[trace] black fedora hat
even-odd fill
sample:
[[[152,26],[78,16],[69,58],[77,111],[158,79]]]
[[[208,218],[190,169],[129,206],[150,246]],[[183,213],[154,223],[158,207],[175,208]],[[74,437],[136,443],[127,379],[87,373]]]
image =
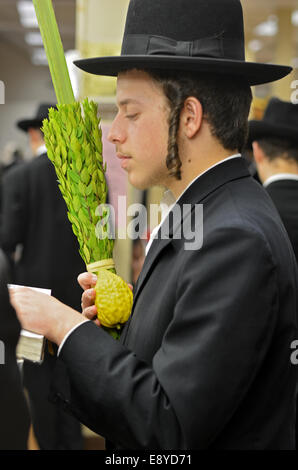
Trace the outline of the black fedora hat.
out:
[[[270,101],[266,109],[264,116],[262,120],[253,120],[249,121],[249,130],[248,145],[251,145],[253,141],[254,141],[270,137],[286,139],[294,143],[298,143],[298,105],[293,104],[290,102],[283,101],[274,97]]]
[[[17,127],[26,132],[27,132],[29,128],[40,128],[42,127],[42,123],[44,119],[48,118],[48,114],[49,110],[51,107],[55,108],[57,107],[53,104],[40,104],[38,108],[35,116],[30,119],[23,119],[18,121],[17,123]]]
[[[291,67],[257,63],[245,62],[243,14],[240,0],[130,0],[127,16],[122,46],[121,56],[107,57],[100,57],[78,60],[74,62],[78,67],[89,73],[100,75],[115,76],[121,71],[135,68],[172,70],[215,73],[244,77],[251,86],[277,80],[291,73]]]

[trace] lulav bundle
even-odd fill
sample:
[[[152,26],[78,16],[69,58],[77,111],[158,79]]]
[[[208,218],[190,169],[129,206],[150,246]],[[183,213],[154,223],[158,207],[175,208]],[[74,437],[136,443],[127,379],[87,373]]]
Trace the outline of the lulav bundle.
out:
[[[103,226],[100,221],[109,217],[108,207],[104,207],[107,195],[107,185],[105,177],[106,165],[103,165],[102,151],[101,132],[97,115],[97,106],[94,102],[90,102],[86,99],[83,103],[83,112],[79,103],[64,105],[58,105],[58,111],[52,108],[49,112],[49,119],[43,122],[43,129],[48,156],[54,165],[57,173],[60,189],[68,208],[68,217],[72,225],[73,230],[78,239],[80,247],[80,254],[87,265],[99,260],[112,258],[114,244],[114,240],[108,237],[111,231],[108,222]],[[102,211],[98,210],[101,205]]]
[[[129,317],[132,305],[132,293],[127,284],[116,274],[112,257],[113,253],[114,241],[110,236],[109,211],[106,205],[107,187],[105,176],[106,167],[103,165],[101,132],[97,115],[97,105],[93,102],[86,100],[81,104],[75,101],[59,32],[51,0],[33,0],[39,26],[47,56],[52,79],[58,102],[57,110],[53,109],[49,110],[49,119],[44,120],[42,129],[44,134],[48,155],[54,165],[58,179],[60,189],[68,209],[68,217],[72,225],[73,230],[79,242],[81,256],[85,262],[88,270],[98,274],[98,280],[95,287],[96,295],[95,302],[98,312],[98,317],[102,325],[114,337],[119,338],[119,330]]]

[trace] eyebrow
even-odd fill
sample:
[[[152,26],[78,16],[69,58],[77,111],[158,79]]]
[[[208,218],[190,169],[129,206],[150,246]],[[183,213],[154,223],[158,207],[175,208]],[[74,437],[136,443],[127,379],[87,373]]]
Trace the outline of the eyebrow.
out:
[[[127,98],[129,99],[125,99],[123,100],[118,103],[120,107],[121,106],[124,106],[128,104],[134,103],[135,104],[139,104],[140,102],[134,99],[133,99]]]

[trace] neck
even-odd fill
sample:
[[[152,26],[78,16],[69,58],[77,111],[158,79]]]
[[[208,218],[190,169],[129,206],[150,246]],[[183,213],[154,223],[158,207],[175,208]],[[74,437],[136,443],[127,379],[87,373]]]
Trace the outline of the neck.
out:
[[[209,169],[209,168],[232,155],[239,153],[237,150],[231,151],[225,149],[221,146],[216,144],[215,145],[211,145],[209,149],[196,149],[185,151],[179,145],[179,153],[182,164],[181,171],[181,180],[172,177],[167,180],[165,187],[171,191],[177,200],[182,193],[195,178]]]
[[[39,148],[44,145],[44,141],[42,140],[37,140],[31,139],[30,144],[32,152],[34,156],[36,155]]]
[[[298,175],[298,164],[296,161],[292,160],[286,160],[281,158],[277,158],[272,161],[268,161],[266,165],[260,173],[260,177],[262,181],[263,182],[264,182],[270,177],[279,174],[283,173]]]

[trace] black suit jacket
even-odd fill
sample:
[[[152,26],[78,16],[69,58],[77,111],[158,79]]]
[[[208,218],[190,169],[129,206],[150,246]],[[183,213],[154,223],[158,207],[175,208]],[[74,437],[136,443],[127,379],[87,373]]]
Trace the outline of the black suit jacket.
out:
[[[271,183],[266,188],[278,211],[286,229],[293,247],[297,261],[298,263],[298,181],[292,180],[280,180]]]
[[[16,361],[15,349],[19,338],[20,326],[16,314],[9,301],[9,297],[6,283],[10,282],[8,265],[4,254],[0,249],[0,332],[1,348],[0,381],[1,385],[0,390],[0,450],[26,449],[30,422],[28,409],[22,389],[20,374]]]
[[[297,336],[297,269],[294,255],[287,234],[267,193],[250,175],[242,159],[233,159],[211,169],[191,185],[178,202],[179,206],[192,204],[191,216],[183,217],[184,228],[182,239],[177,238],[182,220],[171,223],[169,239],[156,239],[151,246],[136,286],[132,314],[118,343],[91,322],[84,323],[67,338],[59,357],[60,372],[65,374],[65,381],[53,386],[53,398],[74,413],[93,430],[104,436],[118,448],[141,449],[294,449],[295,404],[297,368],[290,363],[291,343]],[[185,243],[190,237],[191,227],[190,220],[194,218],[195,204],[204,204],[203,247],[186,251]]]
[[[77,282],[77,276],[86,269],[84,264],[79,254],[79,246],[67,217],[66,205],[58,187],[57,178],[54,168],[47,155],[43,154],[29,162],[18,166],[5,174],[3,180],[3,196],[1,238],[2,247],[8,253],[13,252],[19,243],[24,247],[21,258],[16,265],[15,283],[52,289],[52,295],[74,308],[80,309],[82,291]]]

